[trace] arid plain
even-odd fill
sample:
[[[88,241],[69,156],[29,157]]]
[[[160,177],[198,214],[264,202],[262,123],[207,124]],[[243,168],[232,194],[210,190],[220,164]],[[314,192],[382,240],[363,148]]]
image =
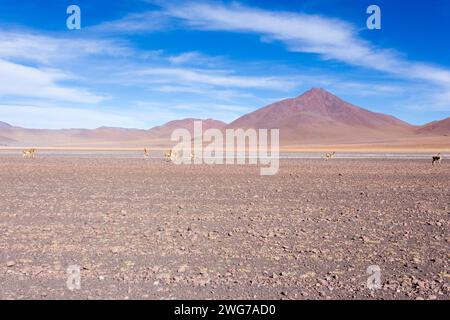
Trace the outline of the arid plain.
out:
[[[239,299],[353,299],[450,299],[449,268],[450,162],[444,160],[441,166],[431,166],[429,159],[281,159],[279,174],[272,176],[260,176],[257,166],[174,165],[159,159],[91,157],[38,157],[34,160],[4,155],[0,160],[0,299],[43,299],[171,299],[178,298]],[[70,264],[81,266],[81,289],[71,291],[66,288],[67,268]],[[367,288],[367,268],[372,265],[380,266],[381,289],[372,291]]]

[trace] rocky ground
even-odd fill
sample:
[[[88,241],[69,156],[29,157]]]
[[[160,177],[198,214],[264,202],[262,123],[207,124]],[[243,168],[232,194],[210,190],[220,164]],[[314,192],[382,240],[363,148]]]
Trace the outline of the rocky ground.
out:
[[[11,299],[312,299],[450,299],[448,260],[450,256],[449,216],[450,212],[450,161],[434,168],[426,160],[379,160],[335,159],[327,161],[317,159],[282,160],[278,176],[260,176],[256,166],[178,166],[155,159],[38,158],[34,160],[4,157],[0,161],[0,299]],[[81,288],[72,291],[67,288],[67,268],[70,264],[81,267]],[[367,268],[374,265],[380,266],[381,288],[373,291],[367,288]]]

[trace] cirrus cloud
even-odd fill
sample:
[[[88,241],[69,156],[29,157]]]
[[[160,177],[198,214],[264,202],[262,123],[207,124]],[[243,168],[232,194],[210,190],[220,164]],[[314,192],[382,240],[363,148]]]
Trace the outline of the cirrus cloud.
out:
[[[0,96],[12,97],[10,96],[19,97],[43,98],[61,101],[65,101],[85,103],[97,103],[105,99],[106,97],[95,94],[86,89],[64,86],[57,83],[60,80],[67,80],[71,76],[58,70],[46,69],[40,69],[35,67],[27,66],[10,62],[0,59]]]

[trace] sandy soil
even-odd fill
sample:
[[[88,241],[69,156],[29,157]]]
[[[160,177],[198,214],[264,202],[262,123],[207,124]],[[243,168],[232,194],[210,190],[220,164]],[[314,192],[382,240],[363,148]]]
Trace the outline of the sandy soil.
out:
[[[426,152],[432,154],[439,152],[444,153],[450,153],[450,137],[445,135],[440,136],[416,136],[400,139],[401,138],[383,141],[374,141],[370,143],[325,144],[321,143],[317,144],[312,143],[304,144],[300,144],[297,142],[281,141],[280,148],[280,152],[328,152],[332,151],[347,152],[368,152],[383,153]],[[74,143],[71,139],[59,144],[55,142],[50,138],[41,138],[37,139],[37,144],[29,144],[18,146],[2,146],[0,142],[0,154],[5,151],[12,150],[21,151],[27,148],[36,148],[40,151],[44,150],[49,151],[89,151],[93,152],[104,151],[134,151],[142,153],[143,148],[160,151],[166,151],[174,146],[174,142],[167,139],[148,139],[128,141],[95,141]]]
[[[178,166],[155,159],[38,158],[34,160],[4,157],[0,161],[0,298],[41,299],[163,299],[184,298],[303,299],[352,298],[450,299],[448,260],[450,256],[449,216],[450,212],[450,161],[434,168],[425,160],[282,160],[279,174],[275,176],[259,176],[259,168],[251,166]],[[66,288],[66,267],[78,264],[81,268],[81,289],[71,291]],[[381,270],[381,289],[372,291],[367,288],[366,268],[377,264]]]

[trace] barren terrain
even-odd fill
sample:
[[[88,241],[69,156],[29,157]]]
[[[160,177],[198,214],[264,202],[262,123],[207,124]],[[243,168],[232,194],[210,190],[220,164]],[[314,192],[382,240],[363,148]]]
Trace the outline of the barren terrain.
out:
[[[260,176],[257,166],[177,166],[158,159],[80,158],[75,157],[23,159],[16,157],[0,157],[0,299],[172,299],[176,298],[241,299],[450,299],[449,270],[450,161],[433,168],[428,160],[388,159],[299,159],[281,160],[280,172],[274,176]],[[66,288],[66,268],[71,265],[81,266],[81,289],[71,291]],[[368,290],[366,268],[377,264],[381,270],[381,290]]]

